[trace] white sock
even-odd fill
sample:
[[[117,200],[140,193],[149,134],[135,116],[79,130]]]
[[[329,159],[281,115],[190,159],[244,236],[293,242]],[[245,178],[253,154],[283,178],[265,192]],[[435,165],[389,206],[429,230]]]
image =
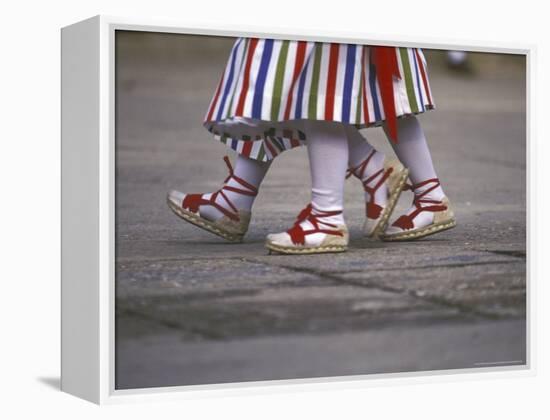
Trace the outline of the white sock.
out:
[[[324,212],[343,211],[345,177],[348,165],[348,157],[349,153],[345,130],[343,124],[324,121],[313,121],[307,120],[305,124],[308,147],[308,153],[312,183],[312,202],[313,211]],[[337,215],[324,217],[320,221],[333,224],[342,225],[344,221],[343,212]]]
[[[430,152],[423,129],[415,116],[409,116],[397,119],[398,127],[398,143],[390,142],[396,154],[405,167],[409,168],[409,176],[413,184],[418,184],[429,179],[437,178]],[[437,200],[441,200],[445,195],[441,186],[428,193],[427,198]],[[423,191],[434,184],[429,184]]]
[[[270,162],[261,162],[257,160],[251,159],[239,154],[236,159],[234,167],[234,175],[240,178],[258,189],[266,174],[270,166]],[[224,193],[227,198],[237,209],[242,210],[251,211],[256,196],[247,195],[232,191],[224,190]],[[217,220],[225,215],[214,207],[205,205],[200,207],[200,212],[201,216],[209,220]],[[230,206],[221,194],[218,195],[215,202],[229,211],[233,211]],[[241,190],[249,190],[233,178],[230,178],[225,185],[237,188]],[[212,193],[202,195],[204,199],[209,199],[212,195]]]
[[[376,151],[360,133],[356,128],[350,125],[345,126],[348,141],[349,155],[349,165],[350,169],[356,168],[368,158],[370,154],[374,151],[373,155],[366,166],[361,181],[365,181],[384,168],[385,155],[382,152]],[[386,206],[388,195],[387,183],[383,183],[375,193],[374,201],[381,206]],[[383,175],[383,172],[368,184],[368,186],[374,186]],[[365,191],[365,201],[370,201],[370,194]]]

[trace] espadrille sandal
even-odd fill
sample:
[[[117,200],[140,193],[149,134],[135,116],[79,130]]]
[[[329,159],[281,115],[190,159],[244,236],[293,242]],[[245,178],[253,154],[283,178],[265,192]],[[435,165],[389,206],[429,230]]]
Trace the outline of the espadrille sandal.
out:
[[[415,191],[419,188],[434,184],[420,194],[416,194],[413,203],[415,209],[409,214],[405,214],[399,217],[380,237],[383,241],[406,241],[419,239],[440,232],[450,229],[456,226],[456,222],[451,205],[447,197],[440,200],[425,198],[430,192],[439,187],[440,183],[438,179],[434,178],[412,186],[408,186],[405,188]],[[421,212],[429,212],[434,214],[431,223],[421,225],[415,224],[415,219]]]
[[[258,192],[257,188],[247,182],[234,174],[229,158],[225,155],[224,160],[229,170],[229,175],[224,181],[224,185],[232,178],[244,188],[239,188],[225,185],[219,190],[214,193],[207,199],[203,198],[204,194],[186,194],[173,190],[168,193],[167,199],[167,203],[170,209],[178,216],[184,220],[207,231],[219,236],[231,242],[241,242],[247,231],[250,222],[251,212],[240,209],[238,210],[223,191],[230,191],[250,196],[256,196]],[[210,220],[200,215],[200,206],[210,206],[214,207],[224,215],[218,220]],[[216,203],[216,199],[219,195],[223,198],[229,207],[228,209]]]
[[[271,253],[303,255],[305,254],[332,253],[342,252],[346,251],[349,241],[349,234],[346,226],[329,223],[322,220],[323,218],[328,217],[335,216],[342,213],[341,211],[334,211],[326,212],[314,210],[309,204],[299,215],[292,228],[285,232],[274,234],[268,234],[266,242],[266,246]]]
[[[376,239],[383,233],[387,226],[389,219],[402,192],[408,176],[408,171],[397,159],[385,160],[384,167],[363,181],[365,171],[372,157],[376,151],[374,149],[365,160],[359,165],[348,170],[347,178],[353,175],[362,181],[364,191],[369,194],[369,199],[366,203],[366,217],[363,229],[365,236]],[[384,207],[376,202],[375,197],[376,193],[387,181],[388,189],[388,199]]]

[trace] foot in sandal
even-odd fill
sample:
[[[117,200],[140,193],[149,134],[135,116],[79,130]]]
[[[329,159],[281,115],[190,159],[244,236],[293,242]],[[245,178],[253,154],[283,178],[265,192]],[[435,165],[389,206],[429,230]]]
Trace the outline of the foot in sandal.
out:
[[[385,241],[400,241],[415,240],[440,232],[450,229],[456,226],[456,222],[452,208],[449,199],[445,196],[441,194],[437,195],[436,191],[443,191],[439,188],[441,184],[437,178],[433,178],[409,187],[415,194],[413,205],[390,226],[380,238]]]
[[[223,188],[211,194],[187,194],[174,190],[168,192],[167,203],[170,209],[179,217],[192,224],[232,242],[241,242],[248,229],[251,216],[250,211],[238,208],[233,202],[236,196],[243,196],[253,198],[258,194],[257,188],[240,177],[234,174],[229,158],[225,155],[224,159],[229,169],[229,176],[225,179]]]
[[[361,181],[365,192],[366,208],[366,217],[363,229],[364,234],[368,237],[376,239],[383,233],[387,226],[390,217],[405,185],[408,175],[408,170],[396,159],[389,160],[385,159],[382,153],[373,150],[363,162],[357,166],[349,169],[347,177],[353,175]]]
[[[343,252],[347,250],[349,239],[349,234],[346,226],[343,221],[342,215],[342,211],[321,211],[317,210],[310,204],[300,213],[293,227],[285,232],[273,234],[268,234],[266,242],[266,246],[271,253],[304,255],[305,254],[330,253]]]

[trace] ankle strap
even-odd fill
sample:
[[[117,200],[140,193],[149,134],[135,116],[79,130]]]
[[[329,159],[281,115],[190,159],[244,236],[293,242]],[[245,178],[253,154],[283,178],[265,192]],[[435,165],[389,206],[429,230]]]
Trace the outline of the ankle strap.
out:
[[[349,168],[347,172],[346,179],[353,175],[357,177],[362,182],[364,191],[369,194],[369,199],[366,205],[366,209],[367,217],[375,219],[379,216],[382,210],[381,206],[375,203],[375,195],[378,190],[387,180],[393,172],[393,168],[386,169],[382,168],[367,179],[363,180],[364,174],[371,159],[377,151],[373,149],[366,159],[356,167]],[[368,185],[378,178],[378,180],[373,187]]]
[[[229,174],[224,181],[224,185],[231,179],[235,180],[235,181],[248,190],[244,190],[236,187],[228,186],[224,186],[220,191],[225,189],[226,190],[249,196],[256,196],[258,193],[258,189],[254,186],[243,179],[235,175],[234,171],[228,156],[227,155],[223,158],[229,171]]]
[[[369,163],[371,159],[377,151],[373,149],[367,158],[361,163],[358,166],[347,169],[346,179],[353,175],[361,181],[363,185],[364,191],[371,195],[371,199],[370,201],[374,202],[374,193],[381,187],[391,174],[393,172],[393,168],[389,168],[386,170],[383,168],[378,171],[365,180],[363,180],[364,174]],[[368,184],[375,180],[377,178],[381,176],[379,175],[383,175],[372,188]],[[360,172],[355,172],[358,170]]]
[[[353,175],[359,179],[362,180],[365,171],[368,164],[373,156],[376,152],[376,151],[377,150],[373,149],[367,158],[366,158],[358,165],[354,167],[350,168],[348,168],[346,175],[346,179]],[[355,172],[359,169],[359,174]]]
[[[209,199],[204,199],[201,194],[188,194],[183,201],[182,207],[196,213],[201,205],[208,205],[215,208],[230,219],[236,221],[240,220],[238,210],[233,203],[225,193],[224,191],[230,191],[240,194],[255,197],[258,193],[258,189],[254,186],[243,179],[235,175],[228,156],[224,156],[224,160],[229,170],[229,174],[224,181],[225,184],[231,179],[235,180],[239,184],[246,189],[225,185],[222,188],[212,194]],[[215,201],[219,195],[223,198],[231,210],[231,211],[220,205]]]
[[[440,182],[438,178],[433,178],[421,182],[417,184],[407,184],[404,188],[404,190],[411,190],[415,195],[414,202],[429,202],[438,203],[441,201],[425,199],[423,197],[436,189],[440,186]],[[419,194],[417,192],[418,189],[430,184],[431,183],[435,184]]]
[[[343,211],[322,211],[314,209],[310,203],[300,212],[296,221],[292,228],[287,231],[291,238],[292,242],[296,245],[305,245],[305,236],[316,233],[321,233],[330,234],[338,236],[343,236],[342,232],[333,230],[338,226],[318,219],[322,218],[334,216],[341,214]],[[309,221],[313,225],[313,229],[304,230],[300,224],[305,221]],[[320,227],[321,224],[334,229],[325,229]]]
[[[432,178],[416,184],[407,184],[404,189],[413,191],[415,195],[413,202],[415,209],[411,214],[400,216],[392,225],[397,226],[404,230],[412,229],[414,226],[414,220],[421,212],[438,212],[447,210],[447,206],[441,201],[432,199],[424,198],[425,196],[440,186],[440,182],[438,178]],[[419,194],[417,194],[416,190],[429,184],[434,182],[434,185],[430,187],[425,191]]]

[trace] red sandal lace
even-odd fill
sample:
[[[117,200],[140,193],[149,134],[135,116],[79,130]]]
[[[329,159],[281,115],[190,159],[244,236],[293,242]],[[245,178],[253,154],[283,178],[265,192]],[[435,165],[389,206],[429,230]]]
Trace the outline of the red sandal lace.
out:
[[[379,188],[383,185],[390,176],[394,168],[388,168],[387,170],[381,169],[365,180],[363,180],[365,171],[371,159],[376,152],[376,150],[372,150],[368,157],[360,164],[353,168],[348,169],[346,179],[353,175],[361,181],[365,192],[369,193],[369,199],[366,205],[366,217],[372,219],[377,219],[380,215],[383,209],[383,207],[375,203],[375,194]],[[370,187],[369,184],[378,177],[381,177],[374,186]]]
[[[190,194],[186,195],[182,203],[182,207],[192,212],[197,213],[200,206],[204,206],[206,205],[214,207],[230,219],[238,222],[240,218],[236,207],[227,196],[224,191],[229,191],[250,196],[256,196],[258,192],[257,188],[234,174],[233,168],[227,155],[224,160],[229,170],[229,174],[224,181],[224,185],[231,179],[235,180],[239,184],[246,189],[225,185],[221,189],[212,194],[209,199],[204,199],[202,194]],[[231,210],[224,207],[216,202],[217,196],[221,196],[229,206]]]
[[[320,224],[333,229],[337,228],[337,225],[318,220],[319,218],[335,216],[341,214],[343,211],[322,211],[314,210],[310,204],[300,212],[292,228],[287,231],[294,245],[305,245],[305,236],[316,233],[321,233],[339,236],[343,236],[343,233],[337,230],[333,230],[320,227]],[[301,224],[306,221],[310,222],[314,227],[305,231]]]
[[[447,210],[447,206],[441,201],[427,198],[424,198],[425,196],[440,186],[440,182],[438,178],[432,178],[415,185],[407,184],[404,188],[404,190],[411,190],[416,194],[412,204],[416,207],[412,213],[401,216],[392,224],[404,230],[408,230],[414,228],[414,220],[420,213],[425,211],[432,212],[437,212]],[[416,190],[431,183],[435,184],[422,193],[417,195]]]

